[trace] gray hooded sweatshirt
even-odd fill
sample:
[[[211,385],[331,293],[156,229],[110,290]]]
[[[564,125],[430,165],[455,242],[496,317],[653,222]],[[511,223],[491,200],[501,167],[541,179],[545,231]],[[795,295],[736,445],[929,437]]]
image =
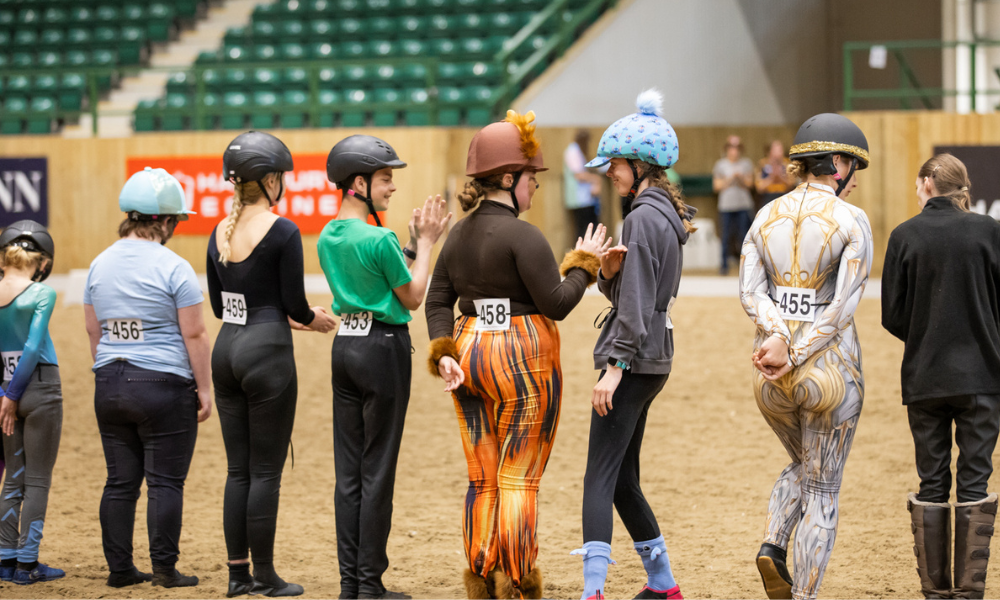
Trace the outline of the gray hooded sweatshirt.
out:
[[[637,374],[668,374],[671,370],[673,354],[672,324],[668,313],[678,291],[683,260],[682,246],[690,238],[681,219],[664,189],[650,186],[636,198],[623,226],[622,243],[628,250],[619,273],[610,279],[598,278],[598,288],[612,303],[612,308],[603,327],[594,351],[595,369],[607,369],[609,357],[629,364],[631,372]],[[688,206],[688,215],[693,216],[695,209]]]

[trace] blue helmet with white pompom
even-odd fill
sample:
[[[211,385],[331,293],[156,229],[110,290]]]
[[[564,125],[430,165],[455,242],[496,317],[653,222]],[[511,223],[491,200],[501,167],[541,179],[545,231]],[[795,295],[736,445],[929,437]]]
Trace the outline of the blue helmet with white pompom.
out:
[[[678,159],[679,149],[676,133],[671,126],[662,116],[662,94],[653,88],[639,94],[637,101],[638,112],[619,119],[605,131],[599,142],[597,157],[587,163],[586,167],[599,167],[608,163],[611,158],[618,157],[637,160],[667,168],[675,164]]]

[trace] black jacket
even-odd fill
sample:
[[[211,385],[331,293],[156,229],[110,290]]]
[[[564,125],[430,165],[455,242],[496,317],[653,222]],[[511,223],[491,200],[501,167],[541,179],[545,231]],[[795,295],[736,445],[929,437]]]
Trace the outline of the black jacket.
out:
[[[1000,224],[989,217],[959,210],[946,197],[936,197],[928,200],[921,213],[898,226],[890,235],[882,276],[882,326],[906,344],[901,370],[903,403],[907,404],[921,400],[971,394],[1000,394]]]

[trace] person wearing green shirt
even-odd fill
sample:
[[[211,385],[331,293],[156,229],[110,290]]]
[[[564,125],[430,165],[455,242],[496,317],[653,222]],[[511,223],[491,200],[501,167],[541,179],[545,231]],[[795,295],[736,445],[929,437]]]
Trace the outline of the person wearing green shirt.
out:
[[[336,477],[335,510],[342,598],[407,598],[411,596],[385,589],[381,577],[388,567],[386,547],[390,530],[395,472],[411,385],[411,343],[407,324],[425,296],[431,250],[452,217],[440,196],[428,198],[422,209],[415,209],[409,222],[410,242],[402,249],[394,231],[382,227],[378,213],[387,210],[394,190],[393,169],[406,167],[389,144],[373,136],[355,135],[338,142],[328,155],[327,176],[344,193],[338,218],[325,225],[318,242],[319,260],[334,297],[332,309],[342,319],[332,349],[334,445]]]

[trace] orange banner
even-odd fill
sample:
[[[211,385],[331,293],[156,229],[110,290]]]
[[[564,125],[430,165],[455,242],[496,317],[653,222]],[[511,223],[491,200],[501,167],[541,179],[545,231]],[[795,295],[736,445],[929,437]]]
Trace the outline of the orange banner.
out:
[[[233,184],[223,179],[221,156],[207,157],[131,157],[127,159],[127,177],[147,167],[162,168],[179,180],[186,193],[188,209],[197,213],[178,225],[175,235],[209,235],[218,223],[230,212],[233,198]],[[272,211],[295,222],[303,234],[318,234],[329,221],[335,218],[339,212],[342,194],[326,177],[326,154],[294,156],[295,170],[285,174],[285,195]]]

